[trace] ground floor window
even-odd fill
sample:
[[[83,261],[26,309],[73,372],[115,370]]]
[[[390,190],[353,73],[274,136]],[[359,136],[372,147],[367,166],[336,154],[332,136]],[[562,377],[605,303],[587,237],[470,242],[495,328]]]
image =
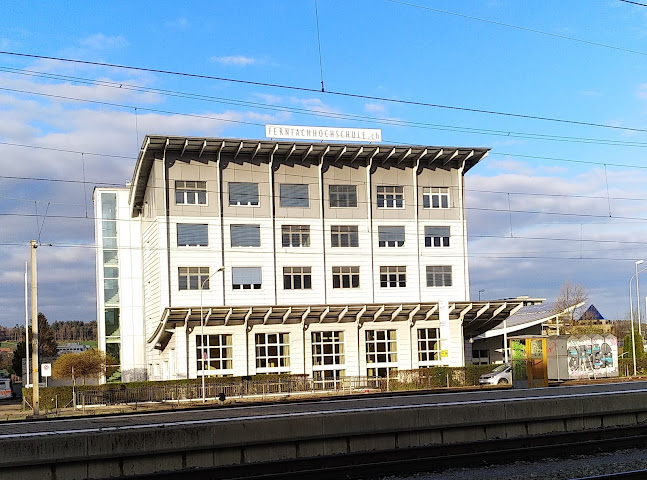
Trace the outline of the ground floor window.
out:
[[[392,376],[392,372],[397,372],[397,334],[396,330],[366,330],[366,347],[367,377],[383,377]]]
[[[231,374],[233,370],[233,343],[231,334],[196,336],[197,360],[197,365],[198,375],[222,375]]]
[[[472,364],[479,365],[490,364],[489,354],[489,350],[485,349],[472,349]]]
[[[345,371],[344,331],[333,331],[331,332],[312,332],[312,349],[313,379],[318,387],[327,389],[339,387]]]
[[[290,339],[288,333],[260,333],[255,335],[256,355],[256,365],[257,373],[272,373],[289,372],[290,368]]]
[[[423,367],[426,366],[436,365],[440,363],[441,356],[440,347],[440,337],[438,328],[417,329],[418,345],[418,354],[419,366]]]
[[[343,377],[345,376],[345,370],[313,370],[313,379],[315,387],[321,389],[328,390],[337,389],[341,387]]]

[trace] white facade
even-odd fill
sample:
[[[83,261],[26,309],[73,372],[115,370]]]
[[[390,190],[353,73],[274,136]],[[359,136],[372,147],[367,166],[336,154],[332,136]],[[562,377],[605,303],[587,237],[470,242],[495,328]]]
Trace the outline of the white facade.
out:
[[[476,312],[469,301],[463,174],[487,154],[487,150],[432,147],[318,144],[267,141],[149,136],[145,139],[130,188],[94,190],[98,250],[97,267],[100,348],[112,353],[118,345],[123,380],[197,377],[203,373],[199,356],[207,355],[208,375],[248,375],[283,372],[302,373],[328,379],[340,376],[375,376],[434,364],[464,365],[463,320]],[[105,321],[117,307],[119,311],[118,333]],[[116,197],[115,220],[104,202]],[[116,261],[112,241],[111,221],[116,225]],[[118,300],[111,288],[117,273]],[[209,348],[200,347],[202,330]]]

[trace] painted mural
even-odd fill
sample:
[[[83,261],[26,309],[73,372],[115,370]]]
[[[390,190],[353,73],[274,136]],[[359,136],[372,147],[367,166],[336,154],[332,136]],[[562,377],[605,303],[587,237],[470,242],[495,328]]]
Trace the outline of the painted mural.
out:
[[[617,340],[615,336],[611,335],[594,335],[592,336],[571,336],[566,338],[566,347],[568,359],[568,367],[569,377],[573,379],[618,376],[617,353]]]

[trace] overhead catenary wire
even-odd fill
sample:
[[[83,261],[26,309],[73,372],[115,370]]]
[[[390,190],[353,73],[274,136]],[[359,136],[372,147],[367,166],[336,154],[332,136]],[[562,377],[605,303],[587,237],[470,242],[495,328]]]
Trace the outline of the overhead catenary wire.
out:
[[[309,110],[292,107],[281,106],[213,97],[207,97],[207,101],[218,103],[241,105],[256,108],[278,111],[287,111],[304,115],[364,122],[368,121],[380,124],[446,131],[452,131],[480,135],[496,136],[575,143],[593,144],[643,148],[647,147],[647,142],[643,142],[587,137],[570,136],[508,130],[498,130],[422,122],[417,122],[395,119],[373,117],[362,115],[335,113],[315,109]],[[149,112],[202,118],[221,122],[261,126],[265,125],[257,122],[237,120],[222,116],[206,115],[195,114],[178,111],[155,109],[146,107],[53,94],[5,87],[0,87],[0,90],[23,94],[53,98],[63,100],[96,104],[121,108],[135,111],[136,125],[138,121],[137,114],[137,109]],[[206,97],[201,95],[196,99],[204,101]],[[121,88],[122,84],[113,83]],[[193,98],[192,94],[183,94]]]
[[[154,68],[92,61],[8,51],[0,51],[0,55],[4,55],[55,61],[96,66],[170,75],[248,85],[287,90],[304,92],[355,99],[379,101],[399,104],[466,112],[542,121],[593,127],[625,131],[647,133],[647,129],[634,127],[627,127],[616,125],[561,118],[502,111],[436,103],[379,96],[348,92],[327,90],[323,92],[313,88],[293,85],[272,83],[239,79]]]
[[[543,31],[538,29],[532,28],[474,16],[435,8],[427,6],[399,0],[385,0],[392,3],[398,4],[434,12],[468,19],[522,31],[534,33],[542,35],[589,45],[638,55],[647,56],[647,52],[640,51],[603,43],[555,33]],[[620,1],[637,5],[647,6],[647,5],[632,1],[626,0],[620,0]]]

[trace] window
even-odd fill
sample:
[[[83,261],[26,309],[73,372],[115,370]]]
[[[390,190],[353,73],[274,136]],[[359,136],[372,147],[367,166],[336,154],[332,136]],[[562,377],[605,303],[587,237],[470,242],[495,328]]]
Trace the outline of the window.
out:
[[[312,332],[312,354],[313,376],[314,382],[317,387],[326,389],[337,388],[341,385],[341,379],[345,376],[344,332],[340,331],[334,331],[332,332]]]
[[[290,342],[288,333],[261,333],[255,335],[256,351],[256,367],[258,373],[269,373],[285,371],[289,371],[290,363]]]
[[[195,224],[177,223],[177,243],[178,247],[183,246],[208,246],[208,224]]]
[[[420,366],[427,366],[439,364],[441,359],[440,336],[438,328],[426,328],[424,329],[418,329],[417,333],[418,339],[418,358]]]
[[[404,246],[405,240],[405,226],[378,226],[378,237],[379,247],[400,247]]]
[[[397,334],[396,330],[366,330],[366,356],[367,364],[371,366],[367,370],[367,376],[374,378],[392,376],[397,373]]]
[[[105,333],[106,337],[120,337],[120,328],[119,324],[120,314],[120,308],[106,308],[104,317],[105,321]]]
[[[403,186],[377,186],[377,208],[404,208],[404,199]]]
[[[179,290],[198,290],[202,289],[207,290],[209,289],[209,267],[178,267],[178,276]]]
[[[259,199],[258,184],[256,183],[240,182],[228,182],[229,194],[229,206],[259,206]]]
[[[382,288],[406,287],[406,266],[380,266],[380,282]]]
[[[260,247],[260,225],[242,224],[230,224],[231,242],[231,247]]]
[[[207,198],[206,181],[189,181],[177,180],[175,183],[175,194],[176,204],[181,205],[207,205]]]
[[[280,207],[309,207],[308,184],[280,184]]]
[[[425,247],[450,247],[450,227],[448,226],[433,227],[429,226],[425,226]]]
[[[358,226],[354,225],[340,225],[336,226],[334,224],[331,228],[331,247],[359,247],[358,236]]]
[[[425,187],[423,190],[423,208],[440,208],[445,209],[449,208],[449,187]]]
[[[426,266],[427,286],[432,287],[452,286],[452,266]]]
[[[231,334],[221,334],[219,335],[212,335],[196,336],[197,360],[197,365],[198,375],[209,375],[210,373],[221,374],[226,373],[233,374],[233,347]]]
[[[262,271],[261,267],[232,267],[232,289],[260,289],[262,282]]]
[[[283,267],[283,273],[284,289],[288,290],[295,289],[311,289],[311,267]]]
[[[489,350],[485,349],[472,349],[472,364],[479,365],[490,364],[489,354]]]
[[[104,265],[104,303],[107,305],[115,305],[119,304],[119,297],[118,266],[108,266]]]
[[[282,239],[282,247],[310,247],[310,225],[282,225],[281,229]]]
[[[330,207],[357,207],[357,194],[355,185],[330,185],[329,187]]]
[[[342,267],[332,267],[333,284],[333,288],[359,288],[359,266],[346,266]]]

